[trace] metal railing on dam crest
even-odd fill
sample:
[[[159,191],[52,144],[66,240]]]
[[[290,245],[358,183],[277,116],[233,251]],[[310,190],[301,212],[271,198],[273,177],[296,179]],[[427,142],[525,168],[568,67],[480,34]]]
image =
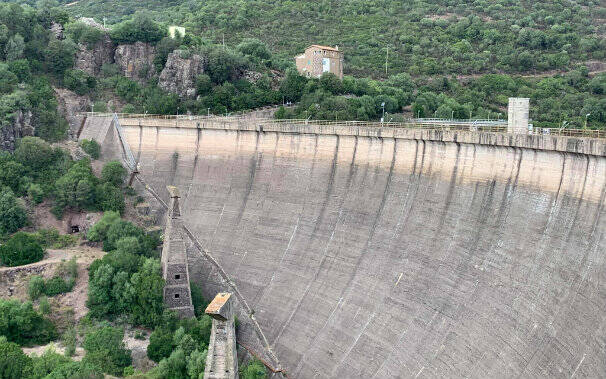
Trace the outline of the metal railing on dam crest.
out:
[[[410,119],[403,122],[344,121],[293,119],[257,119],[241,116],[166,115],[150,114],[114,113],[97,113],[85,112],[85,116],[110,117],[118,116],[124,126],[133,126],[134,122],[140,121],[142,126],[161,126],[166,127],[171,126],[184,128],[189,127],[195,128],[198,122],[213,124],[217,123],[228,125],[252,124],[265,126],[274,125],[336,126],[395,129],[417,129],[449,131],[453,130],[466,131],[474,131],[507,134],[507,120],[471,119],[454,119],[424,118]],[[539,128],[531,126],[528,135],[562,136],[572,137],[606,139],[606,131],[598,129]]]

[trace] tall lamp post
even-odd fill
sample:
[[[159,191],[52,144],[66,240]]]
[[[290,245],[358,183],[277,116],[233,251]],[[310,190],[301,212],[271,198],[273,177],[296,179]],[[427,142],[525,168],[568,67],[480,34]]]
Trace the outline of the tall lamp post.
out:
[[[383,123],[385,118],[385,102],[382,102],[381,106],[382,108],[382,116],[381,123]]]
[[[585,115],[585,118],[584,129],[587,129],[588,117],[592,114],[590,113],[589,113]]]

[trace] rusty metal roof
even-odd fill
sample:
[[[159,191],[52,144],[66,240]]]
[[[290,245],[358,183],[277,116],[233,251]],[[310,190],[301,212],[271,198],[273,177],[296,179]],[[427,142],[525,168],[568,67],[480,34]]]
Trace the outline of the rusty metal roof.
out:
[[[315,47],[324,50],[335,51],[340,52],[340,50],[338,48],[327,46],[313,44],[309,46],[305,49],[309,49],[311,47]]]

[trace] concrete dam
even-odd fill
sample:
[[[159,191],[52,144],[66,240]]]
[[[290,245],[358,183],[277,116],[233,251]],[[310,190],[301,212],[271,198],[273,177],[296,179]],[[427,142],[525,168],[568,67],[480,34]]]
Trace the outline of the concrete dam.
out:
[[[208,300],[234,286],[253,311],[239,310],[238,343],[262,358],[289,378],[606,378],[606,140],[468,131],[369,127],[346,123],[326,125],[240,121],[134,118],[121,118],[121,135],[139,162],[138,175],[165,201],[169,201],[168,184],[180,189],[182,219],[218,265],[212,264],[188,246],[189,279],[201,285]],[[117,130],[109,117],[87,117],[79,138],[94,138],[103,145],[103,159],[122,156]]]

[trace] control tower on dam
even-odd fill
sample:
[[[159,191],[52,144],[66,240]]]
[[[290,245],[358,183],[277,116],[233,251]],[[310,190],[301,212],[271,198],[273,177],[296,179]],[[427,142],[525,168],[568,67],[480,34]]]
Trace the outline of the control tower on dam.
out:
[[[138,174],[166,202],[169,198],[167,184],[180,188],[182,220],[234,283],[228,283],[215,266],[189,248],[189,279],[201,285],[208,299],[234,285],[247,302],[261,331],[255,329],[247,311],[240,308],[238,341],[292,378],[606,378],[606,140],[598,139],[453,130],[422,130],[343,125],[232,123],[214,119],[193,121],[149,119],[120,119],[123,137],[138,161]],[[111,126],[105,136],[99,136],[106,158],[118,153],[115,131]],[[106,121],[89,116],[82,135]]]

